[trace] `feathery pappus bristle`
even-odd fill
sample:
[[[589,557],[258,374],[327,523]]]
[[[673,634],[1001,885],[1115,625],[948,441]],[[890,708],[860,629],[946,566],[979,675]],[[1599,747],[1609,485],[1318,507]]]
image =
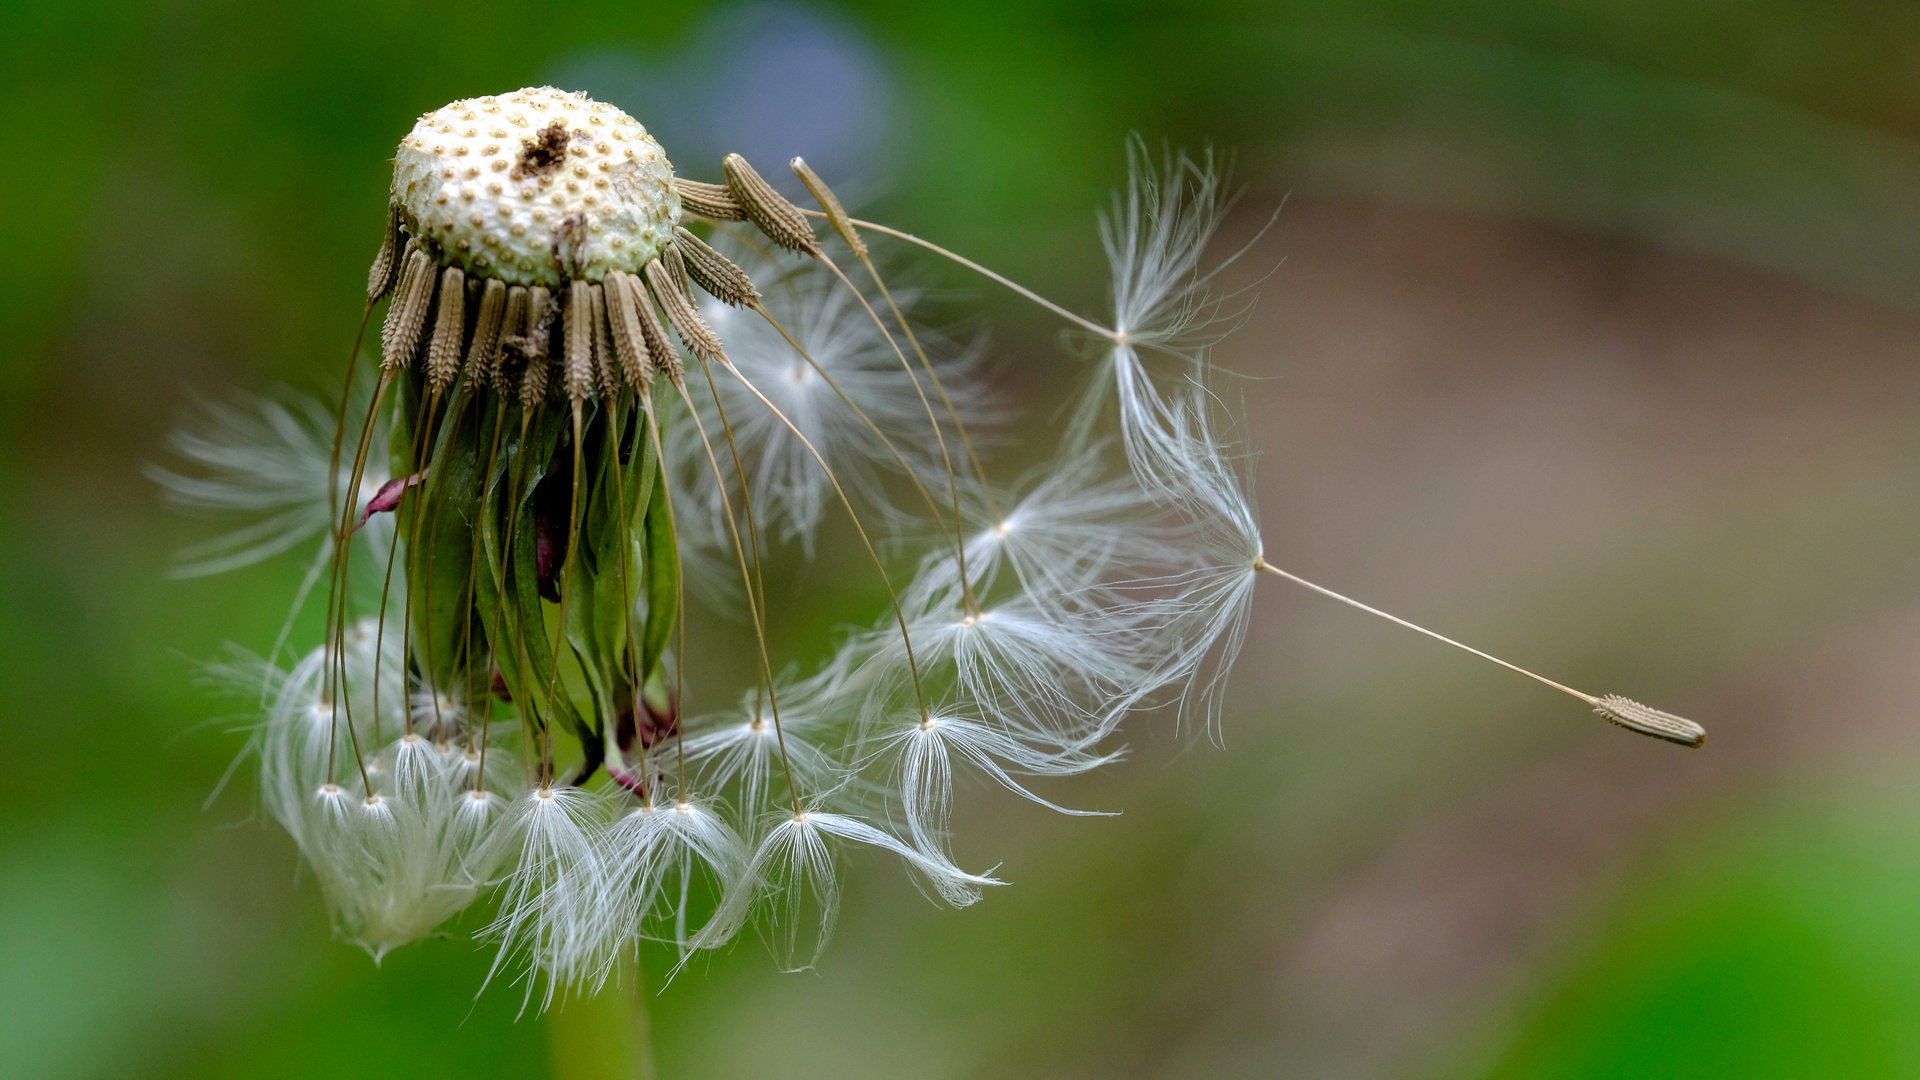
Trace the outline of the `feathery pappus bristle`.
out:
[[[1609,694],[1600,697],[1594,711],[1611,722],[1644,735],[1695,748],[1702,746],[1706,736],[1705,728],[1695,722],[1651,707],[1621,696]]]

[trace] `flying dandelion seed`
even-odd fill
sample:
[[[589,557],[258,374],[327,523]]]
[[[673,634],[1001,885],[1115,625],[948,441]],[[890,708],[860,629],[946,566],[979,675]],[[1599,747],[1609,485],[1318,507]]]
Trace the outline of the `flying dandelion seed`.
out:
[[[1267,559],[1230,416],[1209,388],[1207,354],[1229,305],[1203,256],[1226,205],[1211,161],[1131,151],[1132,178],[1102,226],[1114,278],[1115,325],[1107,328],[928,241],[852,217],[802,160],[790,164],[821,209],[794,206],[738,154],[720,161],[718,184],[676,176],[662,148],[632,116],[579,94],[541,88],[456,102],[421,118],[398,148],[385,236],[370,274],[367,315],[386,300],[377,366],[350,383],[339,414],[272,403],[212,410],[213,428],[175,443],[191,470],[156,474],[187,505],[262,513],[261,521],[188,554],[188,573],[240,566],[318,537],[327,604],[324,641],[286,670],[264,660],[241,673],[270,697],[254,738],[266,803],[316,872],[339,934],[378,957],[427,934],[484,894],[498,894],[495,974],[521,980],[529,1003],[602,987],[644,941],[671,942],[684,958],[756,926],[785,967],[810,965],[831,934],[847,850],[883,851],[940,901],[967,905],[998,881],[952,859],[952,788],[961,773],[1058,810],[1038,784],[1112,761],[1127,717],[1172,705],[1213,725],[1260,576],[1278,576],[1508,667],[1514,666],[1292,575]],[[1100,347],[1099,377],[1045,468],[1008,485],[989,476],[976,437],[1001,418],[968,353],[929,333],[913,316],[913,292],[889,287],[869,242],[927,250],[984,274],[1064,317]],[[890,603],[809,674],[770,652],[768,628],[786,617],[764,585],[770,562],[809,556],[816,527],[843,519]],[[1521,672],[1584,700],[1612,723],[1697,746],[1699,726],[1614,695],[1597,697]],[[686,653],[686,621],[709,620],[751,643],[750,669],[720,672]],[[910,521],[928,542],[905,563],[882,554],[874,534]],[[704,605],[686,602],[693,568],[730,578]],[[688,693],[731,706],[682,716]]]

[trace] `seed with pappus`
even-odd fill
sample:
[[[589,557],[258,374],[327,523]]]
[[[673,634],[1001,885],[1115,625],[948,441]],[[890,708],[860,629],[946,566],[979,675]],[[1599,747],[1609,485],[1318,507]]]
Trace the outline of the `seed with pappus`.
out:
[[[267,697],[253,740],[266,803],[314,869],[340,935],[378,956],[423,937],[484,895],[497,898],[495,971],[523,979],[529,1001],[596,989],[628,965],[640,941],[669,941],[684,958],[756,926],[786,968],[811,965],[832,930],[844,853],[862,847],[892,854],[933,896],[963,906],[1000,882],[953,859],[954,783],[971,776],[1056,810],[1044,783],[1113,761],[1129,717],[1165,708],[1213,725],[1260,574],[1286,579],[1509,667],[1513,666],[1283,571],[1266,559],[1230,417],[1212,392],[1210,348],[1231,321],[1204,255],[1227,203],[1210,159],[1130,151],[1130,180],[1102,224],[1114,279],[1112,326],[1080,315],[933,243],[854,217],[801,159],[789,164],[821,209],[795,206],[739,154],[711,164],[712,182],[678,177],[664,150],[632,116],[576,93],[538,88],[459,101],[421,117],[399,145],[365,316],[385,305],[375,362],[350,364],[339,408],[259,402],[210,409],[211,427],[176,439],[181,465],[154,473],[183,504],[258,513],[260,520],[188,554],[186,572],[214,572],[318,540],[310,588],[327,603],[322,640],[283,668],[281,652],[222,669]],[[1025,476],[995,476],[987,451],[1014,413],[979,374],[979,352],[924,323],[918,289],[887,282],[927,253],[979,273],[1066,319],[1100,361],[1050,460]],[[838,520],[887,603],[811,670],[774,651],[772,629],[797,616],[766,578],[813,554],[816,529]],[[1698,725],[1614,695],[1590,696],[1522,671],[1580,699],[1616,725],[1697,746]],[[743,643],[746,666],[688,653],[687,623]]]

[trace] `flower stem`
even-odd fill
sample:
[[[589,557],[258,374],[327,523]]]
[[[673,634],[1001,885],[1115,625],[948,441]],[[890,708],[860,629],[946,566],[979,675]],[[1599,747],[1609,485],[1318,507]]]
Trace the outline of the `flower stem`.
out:
[[[547,1016],[554,1080],[655,1080],[656,1075],[645,989],[636,960],[623,957],[614,976],[595,996],[583,998],[570,993],[558,1000]]]

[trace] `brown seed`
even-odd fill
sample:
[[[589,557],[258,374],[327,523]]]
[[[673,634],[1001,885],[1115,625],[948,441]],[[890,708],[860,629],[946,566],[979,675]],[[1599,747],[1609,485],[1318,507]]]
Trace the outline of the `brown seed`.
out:
[[[528,324],[526,352],[529,358],[543,358],[549,356],[549,347],[553,325],[560,315],[560,305],[553,299],[549,290],[543,286],[530,286]]]
[[[393,289],[401,267],[401,222],[399,204],[395,202],[390,204],[385,233],[380,247],[369,272],[368,283],[368,300],[377,300]]]
[[[636,298],[631,291],[640,287],[637,280],[620,271],[610,271],[603,283],[604,298],[607,305],[613,350],[619,364],[622,377],[645,397],[652,377],[651,358],[636,306],[647,302],[643,296]]]
[[[683,228],[676,227],[674,244],[683,259],[687,273],[707,292],[731,306],[750,304],[760,299],[760,295],[747,273],[697,236]]]
[[[1691,747],[1700,747],[1704,742],[1706,732],[1701,725],[1681,717],[1661,711],[1624,697],[1610,694],[1600,698],[1594,711],[1611,722],[1642,734]]]
[[[729,187],[747,218],[778,245],[809,255],[817,255],[819,250],[810,224],[800,210],[782,196],[736,152],[723,158],[723,171],[727,178]]]
[[[611,341],[608,314],[607,289],[604,283],[593,285],[591,292],[595,375],[598,387],[607,401],[611,404],[618,392],[620,381],[618,368]]]
[[[589,396],[594,385],[592,302],[593,285],[582,280],[570,283],[565,318],[564,386],[570,402],[577,406]]]
[[[496,392],[504,396],[509,396],[518,389],[519,383],[516,377],[525,355],[518,346],[524,342],[530,315],[530,292],[527,287],[516,285],[508,288],[505,309],[500,330],[500,345],[496,350],[490,374]]]
[[[692,284],[683,259],[675,244],[670,241],[663,246],[659,259],[671,275],[678,292],[687,298],[689,303],[693,302]]]
[[[409,240],[397,263],[399,268],[398,283],[392,291],[394,295],[384,318],[381,334],[382,352],[384,358],[386,342],[396,335],[403,305],[400,301],[408,284],[404,273],[413,263],[413,256],[417,248],[415,243]]]
[[[394,294],[383,331],[382,352],[382,367],[389,370],[403,368],[410,364],[418,348],[438,278],[431,258],[415,246],[406,262]]]
[[[745,220],[746,214],[738,201],[726,186],[693,181],[675,177],[672,183],[680,196],[683,210],[688,213],[711,220],[732,221]]]
[[[462,269],[448,266],[441,274],[438,306],[433,331],[427,351],[426,370],[429,388],[436,392],[444,391],[458,373],[465,327],[465,284]]]
[[[729,363],[719,338],[698,314],[683,286],[676,279],[666,260],[662,259],[647,264],[644,271],[647,284],[681,340],[694,355],[704,361],[719,363]]]
[[[508,289],[499,278],[486,278],[482,284],[472,340],[467,357],[464,371],[470,392],[477,392],[481,385],[493,383],[497,377],[499,346],[506,306]]]
[[[546,399],[549,384],[550,365],[546,358],[542,356],[529,359],[520,386],[520,397],[523,409],[534,407]]]
[[[548,352],[553,326],[559,315],[560,305],[552,301],[548,290],[541,286],[533,286],[527,289],[526,329],[524,334],[504,339],[502,347],[526,362],[519,384],[522,408],[532,407],[544,400],[550,383]]]
[[[684,367],[661,322],[650,293],[639,276],[627,276],[631,306],[642,330],[643,341],[656,369],[667,376],[677,386],[684,379]]]
[[[869,249],[854,227],[851,219],[835,195],[801,157],[795,157],[790,164],[791,168],[802,181],[819,204],[833,227],[857,257],[864,259],[869,255]]]

